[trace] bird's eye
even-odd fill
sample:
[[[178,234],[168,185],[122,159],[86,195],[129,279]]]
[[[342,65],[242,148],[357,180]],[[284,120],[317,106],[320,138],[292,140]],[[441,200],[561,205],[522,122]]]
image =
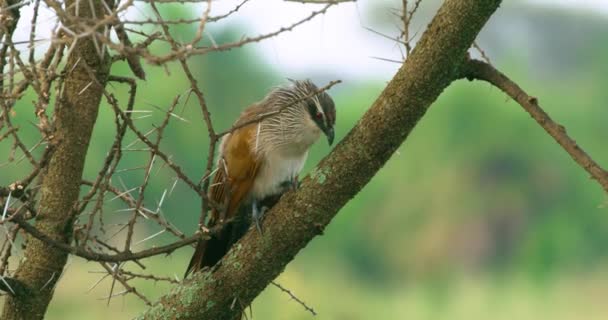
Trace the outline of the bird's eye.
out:
[[[316,114],[316,118],[318,119],[322,119],[323,116],[321,112],[317,112]]]

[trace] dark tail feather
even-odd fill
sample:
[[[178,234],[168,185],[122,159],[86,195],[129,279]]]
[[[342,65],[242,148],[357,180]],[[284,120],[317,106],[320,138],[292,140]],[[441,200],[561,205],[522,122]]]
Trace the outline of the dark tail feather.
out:
[[[199,240],[196,247],[195,251],[190,261],[185,273],[184,278],[186,278],[191,272],[195,272],[201,269],[202,268],[201,264],[204,256],[205,249],[207,245],[207,241],[205,240]]]
[[[184,277],[191,273],[196,272],[206,267],[212,267],[227,253],[231,246],[239,240],[247,231],[251,223],[249,206],[242,206],[237,213],[231,222],[227,223],[220,232],[208,240],[199,240],[197,246],[189,264]]]
[[[198,240],[197,246],[189,264],[184,277],[193,272],[197,272],[205,267],[210,267],[216,264],[225,254],[229,250],[230,240],[228,236],[230,227],[226,226],[220,233],[208,240]]]

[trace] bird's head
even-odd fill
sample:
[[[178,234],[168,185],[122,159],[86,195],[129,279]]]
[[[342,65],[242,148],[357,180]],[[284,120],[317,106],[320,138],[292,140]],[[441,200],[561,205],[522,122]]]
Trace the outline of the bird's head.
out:
[[[335,135],[334,128],[336,117],[335,105],[332,99],[325,91],[319,93],[319,89],[315,84],[308,80],[300,81],[292,81],[295,89],[300,97],[308,97],[302,102],[306,108],[312,120],[326,136],[329,144],[332,145]]]

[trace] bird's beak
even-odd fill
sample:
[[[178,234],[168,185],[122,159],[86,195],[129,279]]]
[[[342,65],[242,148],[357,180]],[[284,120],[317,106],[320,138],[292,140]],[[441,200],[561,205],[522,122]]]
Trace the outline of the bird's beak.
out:
[[[330,146],[333,144],[335,134],[334,132],[334,128],[328,128],[325,132],[328,142]]]

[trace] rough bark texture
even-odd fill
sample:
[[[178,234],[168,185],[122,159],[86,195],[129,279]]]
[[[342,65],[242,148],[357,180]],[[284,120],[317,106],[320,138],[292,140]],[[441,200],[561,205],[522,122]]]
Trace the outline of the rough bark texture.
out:
[[[241,306],[247,306],[284,268],[311,239],[320,233],[340,209],[363,188],[391,156],[442,91],[457,77],[460,64],[464,61],[466,52],[487,20],[500,4],[501,0],[447,0],[441,8],[407,61],[401,68],[367,113],[330,155],[323,160],[315,171],[303,181],[301,189],[296,193],[289,193],[268,213],[264,223],[266,231],[262,237],[256,232],[249,232],[232,249],[212,272],[203,272],[195,274],[192,280],[178,287],[162,298],[140,318],[143,319],[232,319],[240,312]]]
[[[35,224],[36,228],[54,239],[68,243],[72,240],[72,218],[70,212],[78,197],[85,158],[91,134],[97,115],[99,105],[110,64],[107,58],[96,51],[93,41],[89,38],[81,38],[68,58],[65,70],[66,74],[64,86],[56,107],[54,124],[56,129],[52,142],[56,147],[43,180],[37,220]],[[27,286],[29,294],[8,297],[5,303],[2,319],[42,319],[53,294],[56,283],[62,272],[67,259],[67,254],[28,235],[26,249],[15,275],[15,279]],[[93,8],[98,16],[103,16],[103,5],[100,0],[88,1],[66,1],[66,7],[70,9],[70,14],[75,14],[75,4],[80,4],[79,13],[81,17],[93,18]],[[89,70],[93,70],[98,81],[92,81]]]

